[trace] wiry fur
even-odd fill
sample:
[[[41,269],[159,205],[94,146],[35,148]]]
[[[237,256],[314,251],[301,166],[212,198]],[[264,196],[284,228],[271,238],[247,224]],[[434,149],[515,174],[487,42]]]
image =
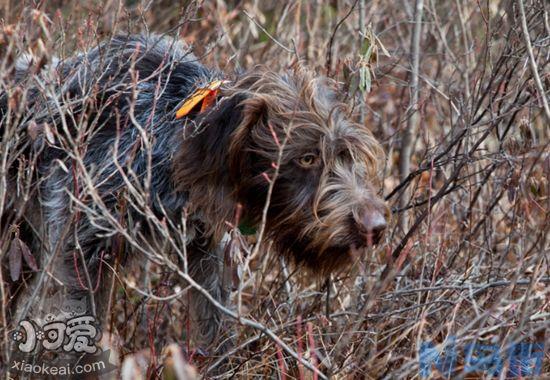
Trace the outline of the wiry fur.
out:
[[[150,208],[160,218],[167,218],[172,225],[180,224],[184,210],[187,217],[187,248],[190,274],[217,298],[221,297],[222,238],[240,203],[243,207],[243,219],[252,225],[259,226],[270,183],[265,178],[274,178],[281,144],[284,148],[280,161],[267,215],[266,233],[279,252],[320,275],[325,275],[350,262],[350,248],[366,246],[373,237],[370,226],[388,213],[385,206],[375,193],[376,163],[384,154],[368,129],[349,120],[347,108],[338,101],[333,85],[329,80],[315,77],[299,67],[280,74],[258,68],[223,86],[215,106],[203,113],[193,112],[182,120],[175,120],[175,111],[195,89],[222,76],[201,65],[185,45],[167,38],[134,36],[119,36],[86,53],[57,64],[55,68],[57,82],[47,92],[31,91],[26,101],[28,111],[19,128],[19,141],[24,156],[38,156],[37,197],[28,202],[24,210],[13,210],[2,217],[6,224],[32,224],[25,238],[36,252],[42,252],[42,268],[50,255],[59,252],[54,272],[73,295],[86,293],[78,276],[85,268],[76,269],[74,251],[82,254],[93,285],[97,280],[102,255],[113,258],[121,241],[126,255],[136,250],[122,236],[109,234],[109,223],[132,224],[144,246],[159,250],[159,236],[143,216],[143,211],[121,201],[127,197]],[[60,145],[48,143],[44,132],[33,142],[25,131],[32,123],[47,124],[82,143],[83,167],[78,166]],[[212,340],[219,322],[219,315],[204,298],[193,294],[194,313],[206,321],[200,330],[203,340]],[[89,197],[74,201],[82,190],[91,191],[90,185],[96,189],[100,200]],[[18,69],[15,82],[32,81],[29,71]],[[142,199],[132,191],[132,187],[148,190],[150,197]],[[74,172],[87,171],[89,180],[74,181]],[[309,154],[315,157],[312,165],[305,167],[300,159]],[[6,119],[8,102],[4,97],[0,116]],[[98,201],[108,210],[112,219],[105,215]],[[40,243],[41,236],[48,236],[47,244]],[[15,196],[10,199],[12,205],[18,204]],[[382,225],[375,225],[377,234]]]

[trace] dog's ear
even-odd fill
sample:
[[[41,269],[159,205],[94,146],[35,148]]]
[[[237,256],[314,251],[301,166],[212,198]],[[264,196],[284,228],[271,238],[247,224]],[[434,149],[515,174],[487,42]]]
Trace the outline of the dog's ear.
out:
[[[252,175],[251,170],[251,158],[250,153],[246,150],[250,148],[252,142],[251,135],[252,131],[256,128],[260,128],[267,125],[268,110],[266,101],[261,97],[249,97],[241,102],[240,105],[242,114],[240,123],[232,133],[229,151],[229,170],[232,178],[238,178],[247,174]]]

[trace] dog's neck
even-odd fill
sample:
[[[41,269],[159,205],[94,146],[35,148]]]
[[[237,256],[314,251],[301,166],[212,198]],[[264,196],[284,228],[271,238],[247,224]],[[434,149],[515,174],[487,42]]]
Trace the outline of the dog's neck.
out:
[[[235,219],[237,204],[229,163],[229,151],[232,136],[241,123],[242,115],[240,104],[244,97],[237,95],[221,99],[206,112],[196,115],[194,119],[183,120],[189,130],[198,130],[192,134],[185,131],[178,150],[174,157],[173,170],[173,178],[177,192],[184,192],[188,194],[188,202],[187,206],[189,214],[196,213],[209,222],[205,224],[211,227],[212,231],[206,231],[207,234],[212,235],[215,239],[219,239],[227,229],[229,223],[233,223]]]

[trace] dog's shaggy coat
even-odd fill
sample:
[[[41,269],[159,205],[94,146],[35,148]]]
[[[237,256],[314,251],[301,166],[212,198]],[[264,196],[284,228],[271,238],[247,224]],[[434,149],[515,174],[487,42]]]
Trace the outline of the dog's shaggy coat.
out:
[[[31,88],[24,100],[26,112],[17,120],[13,103],[7,94],[0,96],[0,115],[4,128],[17,124],[16,133],[5,142],[20,153],[20,162],[36,162],[33,196],[29,200],[18,197],[18,168],[15,160],[11,164],[7,213],[2,216],[2,229],[17,226],[21,237],[41,259],[39,264],[65,285],[69,297],[88,295],[90,286],[104,286],[101,277],[102,261],[111,262],[123,252],[130,257],[140,251],[170,250],[158,228],[160,223],[180,232],[185,221],[187,262],[191,275],[216,298],[221,298],[222,240],[235,218],[237,204],[242,206],[241,220],[257,228],[261,223],[264,207],[268,201],[264,234],[277,252],[323,276],[351,262],[351,250],[376,242],[385,226],[386,208],[375,192],[377,162],[383,155],[380,146],[366,128],[349,120],[348,109],[338,100],[332,83],[296,67],[280,75],[264,69],[254,70],[224,83],[214,105],[203,113],[196,109],[183,119],[175,119],[176,110],[197,89],[224,76],[203,66],[184,44],[165,37],[118,36],[87,52],[40,70],[30,64],[16,66],[13,85]],[[206,321],[200,330],[201,339],[211,341],[219,322],[218,312],[196,293],[192,298],[193,314]],[[129,234],[113,233],[113,226],[125,227]],[[149,212],[160,221],[152,224]],[[129,244],[130,237],[135,237],[137,243]],[[106,301],[95,297],[99,305]]]

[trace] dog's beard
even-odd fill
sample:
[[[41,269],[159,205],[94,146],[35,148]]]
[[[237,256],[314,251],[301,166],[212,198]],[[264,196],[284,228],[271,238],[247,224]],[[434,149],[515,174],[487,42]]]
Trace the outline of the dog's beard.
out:
[[[365,250],[369,245],[367,241],[358,238],[356,233],[351,232],[345,232],[341,235],[335,236],[329,241],[324,240],[322,236],[317,238],[306,236],[296,239],[297,234],[292,232],[287,231],[286,233],[279,233],[274,240],[277,251],[282,253],[291,261],[298,265],[302,266],[313,274],[321,277],[347,269],[352,266],[357,259],[363,256]]]

